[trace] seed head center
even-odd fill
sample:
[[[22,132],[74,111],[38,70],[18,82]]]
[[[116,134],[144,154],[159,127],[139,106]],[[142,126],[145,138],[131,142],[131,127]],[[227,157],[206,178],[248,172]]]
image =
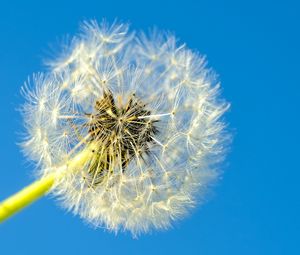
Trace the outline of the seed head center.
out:
[[[142,101],[133,94],[129,97],[125,105],[116,105],[114,97],[111,91],[105,91],[102,97],[96,101],[93,113],[89,114],[90,118],[86,124],[92,142],[96,141],[99,146],[98,150],[95,150],[95,158],[88,172],[87,178],[92,186],[101,183],[106,176],[114,173],[117,167],[123,173],[132,159],[139,157],[143,159],[145,155],[149,153],[150,145],[154,143],[153,137],[158,131],[155,124],[158,120],[150,120],[146,118],[139,118],[145,116],[150,116],[151,112]]]

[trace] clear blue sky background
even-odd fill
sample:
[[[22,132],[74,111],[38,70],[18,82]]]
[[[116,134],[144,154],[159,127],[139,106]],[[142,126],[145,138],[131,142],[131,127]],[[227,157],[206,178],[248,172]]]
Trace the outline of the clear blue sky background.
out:
[[[87,226],[79,219],[59,208],[51,198],[44,198],[0,226],[0,254],[16,255],[53,254],[165,254],[241,255],[268,254],[300,254],[299,243],[300,220],[299,184],[300,180],[299,153],[300,49],[300,8],[296,1],[265,1],[261,0],[243,1],[175,1],[89,1],[4,1],[0,2],[0,158],[0,200],[32,181],[32,170],[26,162],[17,145],[22,126],[21,117],[16,110],[23,101],[19,93],[20,87],[30,74],[44,69],[42,62],[49,52],[49,45],[57,42],[66,34],[75,34],[80,21],[91,18],[112,20],[116,17],[125,21],[130,21],[134,29],[146,29],[153,26],[174,31],[179,38],[191,48],[196,49],[208,56],[209,64],[219,73],[223,88],[223,94],[232,104],[231,111],[226,115],[235,139],[225,164],[226,172],[208,202],[187,218],[179,222],[169,231],[155,232],[135,240],[128,234],[114,235],[100,229],[94,230]]]

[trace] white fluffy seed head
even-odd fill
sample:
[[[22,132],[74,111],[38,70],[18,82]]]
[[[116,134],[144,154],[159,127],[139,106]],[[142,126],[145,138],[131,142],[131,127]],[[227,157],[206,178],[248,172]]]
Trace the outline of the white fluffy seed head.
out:
[[[60,174],[61,168],[91,144],[96,144],[93,153],[77,171],[67,171],[57,182],[52,191],[58,197],[64,206],[96,226],[103,226],[114,231],[122,229],[131,231],[135,235],[153,229],[168,228],[174,219],[184,216],[195,203],[203,201],[203,195],[208,185],[218,176],[217,165],[223,155],[227,137],[221,117],[228,108],[228,104],[218,98],[219,88],[211,71],[205,67],[205,59],[177,42],[173,36],[158,33],[149,36],[142,34],[136,36],[128,32],[128,25],[114,23],[110,25],[104,22],[99,25],[95,21],[83,23],[81,34],[74,37],[69,50],[50,63],[51,73],[33,75],[32,84],[27,83],[22,89],[27,100],[23,108],[25,124],[27,135],[23,144],[24,150],[31,159],[38,163],[38,177],[53,173]]]

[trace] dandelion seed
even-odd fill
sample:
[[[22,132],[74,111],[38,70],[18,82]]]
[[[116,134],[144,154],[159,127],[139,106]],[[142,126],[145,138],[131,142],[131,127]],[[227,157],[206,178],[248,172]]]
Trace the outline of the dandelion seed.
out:
[[[82,33],[76,36],[68,52],[49,63],[50,73],[35,75],[31,85],[26,85],[22,90],[26,100],[23,110],[27,135],[23,144],[24,151],[29,158],[37,163],[37,176],[42,179],[31,186],[31,192],[26,189],[16,196],[15,200],[22,201],[16,209],[8,200],[0,205],[0,220],[8,216],[7,208],[16,211],[49,190],[58,197],[62,205],[95,226],[103,226],[113,231],[128,230],[135,235],[155,229],[168,228],[175,219],[183,217],[196,203],[200,202],[209,183],[215,179],[218,173],[216,164],[222,157],[227,136],[221,118],[229,105],[217,97],[219,89],[212,73],[206,68],[204,58],[181,45],[177,45],[175,37],[157,33],[152,37],[130,34],[127,25],[114,23],[111,26],[104,22],[100,24],[93,22],[84,22]]]

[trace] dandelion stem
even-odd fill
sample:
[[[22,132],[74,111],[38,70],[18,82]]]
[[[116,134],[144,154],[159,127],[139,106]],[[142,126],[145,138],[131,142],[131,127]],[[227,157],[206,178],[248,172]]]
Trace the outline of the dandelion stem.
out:
[[[46,177],[41,179],[34,182],[15,194],[0,203],[0,222],[1,222],[7,219],[17,212],[38,199],[48,192],[52,186],[55,180],[54,175],[49,175]]]
[[[95,144],[92,143],[68,161],[64,165],[60,167],[60,174],[50,174],[36,181],[24,188],[20,191],[9,197],[0,203],[0,223],[4,221],[12,216],[16,213],[40,198],[48,192],[51,188],[56,180],[60,178],[65,174],[70,171],[79,171],[94,154]]]

